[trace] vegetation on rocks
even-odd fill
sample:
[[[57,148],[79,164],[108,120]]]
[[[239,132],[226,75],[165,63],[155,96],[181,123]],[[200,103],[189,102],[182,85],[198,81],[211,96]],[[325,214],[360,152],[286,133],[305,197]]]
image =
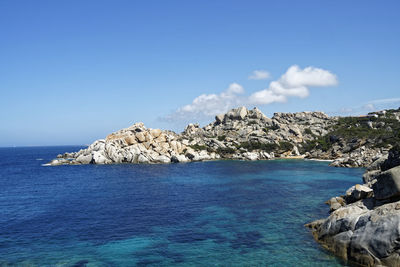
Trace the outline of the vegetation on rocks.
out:
[[[271,152],[275,151],[275,150],[280,147],[277,144],[273,143],[269,143],[251,142],[243,142],[236,146],[238,148],[242,148],[246,150],[251,151],[259,150],[267,152]]]
[[[334,128],[334,130],[330,133],[332,134],[348,140],[355,138],[362,139],[368,139],[372,141],[376,147],[386,146],[388,144],[392,142],[400,142],[400,125],[398,120],[391,118],[383,117],[346,117],[338,119],[338,124]]]
[[[327,158],[337,159],[335,166],[366,166],[372,163],[374,156],[386,153],[393,146],[400,143],[400,109],[395,110],[393,109],[389,111],[383,111],[371,113],[366,116],[352,117],[342,117],[338,118],[336,123],[330,128],[328,133],[320,136],[316,136],[311,133],[313,139],[304,141],[300,149],[302,153],[320,151],[319,156],[323,155]],[[364,157],[362,161],[357,163],[357,158]],[[363,153],[364,149],[370,151],[370,153]],[[309,129],[304,131],[310,133]],[[346,156],[348,158],[343,160]]]
[[[285,141],[280,141],[279,144],[279,149],[284,152],[289,151],[291,151],[293,149],[294,145],[292,143]]]
[[[236,153],[236,149],[235,148],[227,147],[219,147],[216,152],[218,153],[222,156],[224,156]]]
[[[203,127],[196,124],[189,124],[181,134],[177,134],[171,131],[162,131],[158,129],[148,129],[140,122],[130,127],[116,132],[103,139],[98,140],[86,149],[75,153],[66,153],[50,164],[52,165],[67,164],[105,164],[126,162],[133,163],[157,163],[180,162],[226,158],[246,160],[269,159],[276,157],[287,157],[291,156],[334,160],[333,166],[357,167],[366,166],[372,162],[376,156],[387,154],[390,147],[400,142],[400,110],[391,110],[373,113],[360,117],[330,117],[321,112],[275,113],[272,118],[268,118],[257,108],[250,110],[244,107],[240,107],[216,116],[215,121]]]
[[[190,145],[190,147],[196,151],[207,150],[208,147],[204,145],[194,144],[195,145]]]
[[[227,138],[226,137],[225,135],[222,135],[217,137],[218,141],[223,141]]]

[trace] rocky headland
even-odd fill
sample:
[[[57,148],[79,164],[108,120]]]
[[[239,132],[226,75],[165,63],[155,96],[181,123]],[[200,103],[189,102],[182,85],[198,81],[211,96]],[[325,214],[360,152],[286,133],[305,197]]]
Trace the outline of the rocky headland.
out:
[[[104,139],[97,140],[88,147],[77,152],[64,153],[48,164],[50,165],[73,164],[149,163],[171,163],[222,159],[261,160],[279,158],[300,158],[332,160],[331,166],[344,167],[366,167],[377,159],[387,154],[392,145],[400,140],[399,132],[400,128],[400,110],[381,111],[358,117],[330,117],[321,112],[275,113],[272,118],[268,118],[257,108],[250,110],[244,107],[239,107],[224,114],[216,115],[215,121],[201,128],[198,124],[189,124],[180,135],[171,131],[147,128],[141,123],[136,123],[129,127],[110,134]]]

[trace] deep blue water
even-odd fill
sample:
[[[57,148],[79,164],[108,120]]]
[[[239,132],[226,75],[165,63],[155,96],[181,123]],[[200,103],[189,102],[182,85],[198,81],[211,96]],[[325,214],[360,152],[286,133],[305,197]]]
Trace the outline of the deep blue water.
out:
[[[214,266],[342,266],[341,262],[318,246],[303,224],[327,216],[328,207],[323,203],[330,197],[341,194],[350,186],[361,181],[362,169],[329,168],[327,163],[296,160],[259,161],[255,162],[233,161],[223,161],[160,165],[91,165],[46,167],[40,166],[64,151],[76,151],[80,147],[37,147],[33,148],[0,148],[0,266]]]

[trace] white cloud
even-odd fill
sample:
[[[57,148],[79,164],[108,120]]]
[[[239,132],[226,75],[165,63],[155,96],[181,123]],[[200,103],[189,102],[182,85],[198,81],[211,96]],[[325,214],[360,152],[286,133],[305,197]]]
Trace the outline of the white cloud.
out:
[[[236,83],[232,83],[232,85],[231,83],[226,91],[226,94],[243,94],[244,92],[244,88],[240,85]]]
[[[251,75],[248,78],[248,79],[253,80],[265,80],[270,78],[270,73],[268,71],[262,70],[256,70],[254,71],[253,71]]]
[[[385,99],[379,99],[370,101],[366,104],[387,104],[398,103],[400,102],[400,98],[389,98]]]
[[[364,109],[368,111],[372,111],[376,110],[376,108],[374,104],[370,103],[366,104],[363,106],[363,110]]]
[[[240,84],[234,83],[230,84],[226,90],[219,94],[203,94],[195,98],[191,104],[185,105],[165,118],[170,121],[185,120],[199,120],[212,117],[217,114],[224,113],[233,107],[244,106],[265,105],[278,102],[280,103],[286,102],[289,97],[305,98],[310,95],[309,87],[323,87],[336,85],[338,82],[336,76],[327,70],[313,67],[308,67],[301,69],[296,65],[292,65],[278,80],[270,82],[268,88],[255,92],[249,96],[241,95],[245,93],[244,89]]]
[[[266,89],[253,93],[251,96],[249,96],[247,100],[247,104],[259,105],[263,105],[270,104],[276,102],[285,102],[287,101],[286,96],[282,95],[275,94],[273,91]]]
[[[400,98],[389,98],[385,99],[378,99],[369,101],[358,105],[354,105],[351,107],[345,107],[334,111],[328,112],[329,114],[334,115],[349,116],[364,115],[370,112],[393,108],[398,108],[400,104]]]
[[[292,65],[287,71],[280,79],[279,82],[289,87],[308,86],[329,86],[336,85],[338,82],[336,76],[330,72],[319,68],[311,67],[307,67],[302,70],[296,65]]]
[[[249,98],[249,102],[252,104],[268,104],[274,102],[285,102],[287,97],[295,97],[304,98],[309,95],[309,87],[319,87],[332,86],[338,83],[336,75],[335,75],[328,71],[319,68],[309,67],[301,69],[296,65],[293,65],[276,81],[271,82],[268,88],[265,89],[252,94]],[[271,101],[275,99],[278,101]]]
[[[228,110],[233,107],[240,105],[246,100],[239,95],[244,93],[244,89],[241,85],[236,83],[232,83],[226,90],[219,94],[203,94],[197,97],[193,100],[191,104],[186,105],[180,108],[173,113],[166,117],[166,119],[171,121],[182,120],[186,120],[201,119],[205,117],[210,117],[220,113],[226,112]]]

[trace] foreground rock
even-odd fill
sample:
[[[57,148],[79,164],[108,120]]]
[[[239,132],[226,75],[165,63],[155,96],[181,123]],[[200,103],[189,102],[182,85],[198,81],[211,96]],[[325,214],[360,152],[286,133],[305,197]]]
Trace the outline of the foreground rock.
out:
[[[345,196],[333,198],[329,201],[331,213],[328,218],[315,221],[306,225],[311,228],[314,238],[327,249],[347,261],[351,262],[364,266],[400,266],[400,168],[398,158],[400,147],[395,147],[390,150],[389,157],[383,157],[379,159],[369,168],[364,176],[369,178],[366,184],[354,186],[347,191]],[[340,205],[336,198],[344,199]],[[389,165],[391,168],[387,169]]]
[[[345,260],[365,266],[376,266],[380,265],[387,266],[400,266],[400,254],[398,241],[400,237],[400,201],[386,204],[369,199],[353,203],[332,212],[328,219],[316,221],[307,225],[309,227],[313,229],[313,234],[316,240],[321,243],[324,247]]]

